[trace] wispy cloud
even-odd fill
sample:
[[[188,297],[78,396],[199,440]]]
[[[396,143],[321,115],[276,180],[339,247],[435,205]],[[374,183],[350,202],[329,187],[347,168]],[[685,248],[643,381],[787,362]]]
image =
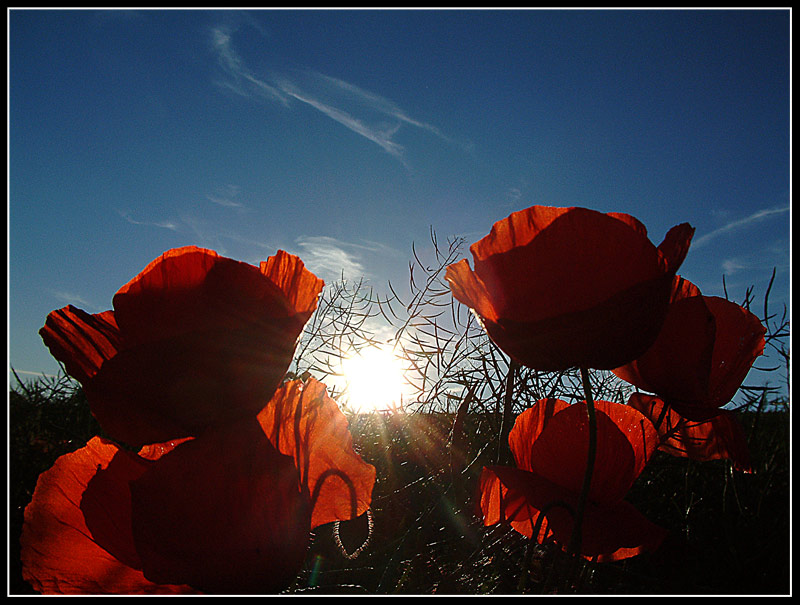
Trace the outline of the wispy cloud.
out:
[[[331,237],[323,236],[302,236],[294,242],[303,250],[299,255],[303,260],[304,264],[313,272],[327,282],[338,280],[342,278],[349,279],[356,279],[367,276],[367,272],[362,262],[361,255],[355,247]]]
[[[722,263],[722,268],[723,274],[728,275],[732,275],[744,269],[750,269],[749,265],[742,262],[741,259],[735,258],[727,258]]]
[[[456,145],[462,145],[452,138],[446,135],[437,127],[428,123],[417,120],[411,117],[394,102],[381,96],[342,80],[313,71],[308,71],[307,73],[319,83],[327,84],[330,88],[346,94],[353,100],[369,109],[380,113],[397,121],[395,131],[404,123],[426,131],[446,142]]]
[[[390,100],[340,79],[309,70],[295,72],[294,77],[272,73],[258,76],[247,67],[233,46],[229,29],[218,27],[212,31],[211,39],[218,63],[225,77],[219,84],[241,96],[251,98],[260,98],[279,103],[288,108],[296,101],[316,110],[357,134],[376,144],[392,156],[407,165],[405,147],[396,141],[395,136],[403,125],[423,130],[448,143],[458,145],[467,150],[471,146],[453,140],[435,126],[411,117],[395,103]]]
[[[232,46],[230,36],[230,31],[225,28],[220,27],[212,30],[211,35],[211,42],[216,55],[218,64],[227,78],[221,84],[229,89],[242,96],[247,97],[254,95],[263,96],[271,100],[276,101],[288,106],[288,99],[275,87],[255,77],[244,65]]]
[[[54,290],[50,292],[55,298],[65,304],[71,304],[87,311],[92,312],[100,310],[98,306],[79,295],[72,292],[58,290]]]
[[[692,249],[696,249],[703,246],[713,239],[722,234],[743,228],[766,219],[789,211],[790,206],[761,210],[741,219],[730,222],[721,227],[701,236],[692,242]]]
[[[392,136],[397,132],[398,127],[393,127],[381,129],[370,125],[342,110],[322,102],[302,92],[294,84],[284,79],[280,85],[282,90],[289,96],[316,109],[337,122],[360,135],[377,144],[391,155],[401,160],[403,160],[404,148],[392,140]]]
[[[235,185],[226,185],[224,186],[215,188],[214,192],[205,196],[207,200],[217,205],[230,208],[244,208],[244,204],[234,199],[239,195],[240,188]]]
[[[152,222],[136,220],[132,218],[128,212],[124,211],[118,210],[119,215],[128,222],[135,225],[150,226],[176,231],[178,230],[177,224],[171,221],[162,221]]]
[[[390,256],[398,256],[399,252],[381,243],[366,241],[360,243],[348,242],[327,236],[301,236],[294,241],[300,249],[297,253],[309,269],[327,282],[336,281],[340,279],[368,279],[373,276],[364,263],[364,258],[377,255]]]

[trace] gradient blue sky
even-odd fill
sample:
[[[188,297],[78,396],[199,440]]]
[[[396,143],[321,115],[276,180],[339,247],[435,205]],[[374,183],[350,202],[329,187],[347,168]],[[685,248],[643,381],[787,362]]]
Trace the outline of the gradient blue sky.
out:
[[[773,309],[790,302],[790,12],[786,10],[567,10],[429,11],[425,10],[121,11],[9,10],[9,362],[18,372],[55,373],[58,367],[37,335],[48,312],[70,303],[94,313],[109,309],[114,292],[166,249],[193,244],[254,264],[281,248],[299,255],[313,271],[330,282],[343,270],[348,277],[364,276],[378,289],[407,282],[412,241],[424,255],[432,227],[441,241],[463,235],[469,244],[486,234],[495,221],[530,205],[576,206],[631,213],[643,222],[657,245],[671,226],[688,221],[697,231],[681,273],[709,295],[721,295],[724,274],[730,297],[740,302],[747,287],[754,284],[758,313],[773,267],[778,271],[772,297]]]

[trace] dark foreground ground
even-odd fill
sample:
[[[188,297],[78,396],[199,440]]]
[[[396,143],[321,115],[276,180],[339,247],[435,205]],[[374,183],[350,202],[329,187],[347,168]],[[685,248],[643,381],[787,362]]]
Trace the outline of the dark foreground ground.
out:
[[[373,494],[373,532],[367,548],[355,559],[346,559],[334,539],[333,525],[322,526],[314,532],[305,567],[287,592],[305,594],[507,594],[519,592],[522,569],[528,569],[522,590],[531,593],[575,592],[601,594],[788,594],[790,573],[789,444],[789,412],[744,415],[755,472],[747,475],[732,470],[726,461],[699,463],[659,453],[644,471],[626,498],[651,520],[672,531],[662,550],[619,563],[589,566],[577,582],[567,583],[569,563],[553,547],[533,547],[520,535],[504,526],[482,527],[473,513],[475,484],[483,464],[493,464],[497,453],[496,421],[489,417],[469,417],[460,438],[464,439],[463,473],[452,474],[450,443],[453,417],[444,415],[414,414],[406,416],[364,415],[350,419],[354,442],[362,457],[377,468],[377,481]],[[38,476],[60,455],[81,447],[99,431],[79,391],[46,396],[14,390],[10,393],[9,464],[9,594],[33,593],[21,576],[18,541],[25,506],[29,503]],[[341,543],[351,553],[367,535],[366,517],[339,525]]]

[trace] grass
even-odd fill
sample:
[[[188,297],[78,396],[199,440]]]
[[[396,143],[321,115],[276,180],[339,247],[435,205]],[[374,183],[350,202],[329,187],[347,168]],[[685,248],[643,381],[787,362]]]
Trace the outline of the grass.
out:
[[[565,586],[564,555],[549,545],[536,546],[504,525],[483,528],[474,513],[474,490],[481,468],[497,459],[498,420],[490,413],[468,415],[462,432],[465,457],[452,462],[450,448],[454,417],[448,414],[360,415],[350,417],[353,441],[361,456],[378,469],[372,508],[374,527],[367,547],[356,560],[344,557],[334,538],[333,523],[314,530],[305,566],[287,592],[299,594],[509,594],[519,592],[522,567],[527,569],[524,591],[532,593],[575,592],[597,594],[788,594],[790,589],[790,512],[789,413],[785,407],[778,411],[743,414],[755,472],[747,475],[732,470],[727,460],[701,463],[657,453],[626,497],[647,517],[671,531],[670,539],[659,551],[622,562],[587,566],[578,585]],[[57,457],[79,448],[100,431],[80,391],[61,381],[38,381],[10,390],[9,593],[30,594],[33,590],[22,580],[18,544],[25,507],[30,500],[39,474],[51,466]],[[366,517],[339,524],[340,543],[351,553],[368,537]]]

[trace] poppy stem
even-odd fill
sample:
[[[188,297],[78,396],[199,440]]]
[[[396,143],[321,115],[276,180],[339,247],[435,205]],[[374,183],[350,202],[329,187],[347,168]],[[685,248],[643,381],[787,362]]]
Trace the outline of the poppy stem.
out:
[[[511,456],[508,438],[512,425],[513,391],[516,372],[520,364],[512,358],[509,358],[508,369],[504,394],[501,424],[501,430],[499,438],[497,457],[497,464],[503,464],[510,462]]]
[[[584,514],[592,479],[597,447],[597,432],[594,401],[592,395],[588,369],[582,366],[580,369],[584,392],[588,422],[589,438],[586,467],[583,482],[576,509],[573,530],[567,550],[570,554],[580,555],[582,536],[582,527]]]
[[[657,430],[659,429],[667,414],[668,410],[668,407],[665,401],[662,406],[659,416],[654,424],[654,425]]]

